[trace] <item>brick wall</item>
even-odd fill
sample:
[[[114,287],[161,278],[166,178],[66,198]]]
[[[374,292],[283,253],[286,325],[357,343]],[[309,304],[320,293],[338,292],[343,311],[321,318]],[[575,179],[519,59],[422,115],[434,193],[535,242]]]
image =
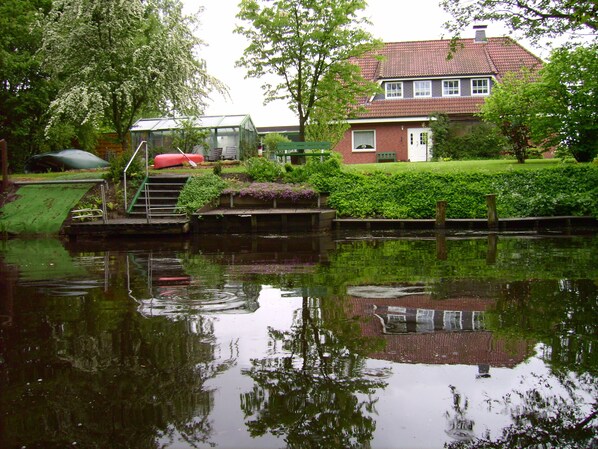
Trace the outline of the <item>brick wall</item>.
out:
[[[408,128],[421,127],[421,122],[415,123],[362,124],[352,125],[351,129],[346,132],[343,138],[334,149],[343,156],[343,161],[348,164],[367,163],[376,163],[376,152],[396,152],[397,161],[407,161],[408,157],[408,147],[407,132]],[[374,152],[352,152],[352,130],[376,130],[376,151]]]

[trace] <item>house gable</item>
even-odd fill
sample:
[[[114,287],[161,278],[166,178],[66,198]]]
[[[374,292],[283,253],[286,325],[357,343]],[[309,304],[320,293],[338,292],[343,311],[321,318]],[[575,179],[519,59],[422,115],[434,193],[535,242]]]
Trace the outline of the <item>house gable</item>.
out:
[[[461,121],[465,125],[480,122],[476,115],[495,84],[500,82],[506,73],[519,71],[523,67],[536,71],[543,65],[541,60],[509,37],[487,38],[482,30],[476,30],[476,39],[461,39],[456,42],[455,51],[451,53],[451,41],[445,40],[387,43],[376,52],[354,60],[365,78],[380,85],[380,92],[372,97],[360,99],[360,111],[347,122],[352,126],[334,149],[341,153],[346,163],[369,163],[376,162],[380,153],[393,154],[397,161],[428,160],[431,154],[430,149],[433,142],[429,127],[431,116],[436,113],[445,113],[454,121]]]
[[[519,71],[523,66],[535,70],[541,67],[542,61],[510,38],[501,37],[488,39],[481,43],[471,39],[462,39],[456,42],[456,50],[451,53],[451,43],[447,40],[387,43],[377,52],[355,60],[362,70],[363,76],[381,85],[381,92],[372,98],[366,99],[361,103],[367,110],[357,118],[386,117],[409,117],[414,115],[414,110],[427,116],[435,112],[445,112],[449,114],[475,114],[483,102],[483,97],[491,93],[492,86],[508,72]],[[459,87],[455,94],[455,87],[448,95],[444,84],[450,80]],[[411,99],[416,99],[425,103],[417,105],[412,104]],[[438,101],[458,98],[459,101]],[[429,92],[421,89],[429,85]],[[400,95],[395,94],[400,89]]]

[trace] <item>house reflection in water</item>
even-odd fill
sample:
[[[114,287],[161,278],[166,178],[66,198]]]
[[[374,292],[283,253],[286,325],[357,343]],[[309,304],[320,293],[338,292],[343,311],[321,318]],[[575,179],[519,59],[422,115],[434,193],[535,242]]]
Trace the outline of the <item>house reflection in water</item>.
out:
[[[370,355],[371,357],[401,363],[426,364],[458,364],[478,366],[477,378],[490,377],[490,367],[513,367],[525,360],[532,351],[532,347],[525,341],[506,341],[494,337],[492,333],[484,328],[484,313],[494,304],[493,300],[483,298],[462,296],[446,299],[434,299],[431,294],[426,292],[424,286],[366,286],[350,287],[347,291],[351,300],[352,314],[363,317],[362,324],[362,334],[370,336],[382,335],[386,342],[385,351]]]

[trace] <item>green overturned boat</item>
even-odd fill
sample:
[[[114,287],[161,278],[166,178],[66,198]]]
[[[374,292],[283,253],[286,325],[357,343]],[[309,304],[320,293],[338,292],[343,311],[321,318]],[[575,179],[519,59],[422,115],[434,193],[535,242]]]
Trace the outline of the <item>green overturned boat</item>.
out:
[[[79,169],[91,169],[108,167],[110,163],[89,152],[77,149],[66,149],[60,151],[44,153],[32,156],[27,162],[25,166],[25,172],[30,173],[54,171],[61,171]]]

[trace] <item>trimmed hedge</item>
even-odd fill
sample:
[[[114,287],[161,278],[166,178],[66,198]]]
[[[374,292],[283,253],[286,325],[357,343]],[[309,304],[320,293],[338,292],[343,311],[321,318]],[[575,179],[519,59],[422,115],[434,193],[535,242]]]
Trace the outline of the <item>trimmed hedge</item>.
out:
[[[440,174],[419,172],[395,174],[375,173],[368,175],[353,173],[339,173],[329,181],[330,195],[328,204],[337,210],[339,215],[362,218],[373,217],[415,219],[434,218],[437,200],[447,200],[447,218],[485,218],[487,212],[485,195],[496,194],[499,218],[570,215],[579,216],[592,215],[598,218],[598,167],[591,165],[564,165],[558,167],[521,171],[508,171],[496,173],[446,173]]]

